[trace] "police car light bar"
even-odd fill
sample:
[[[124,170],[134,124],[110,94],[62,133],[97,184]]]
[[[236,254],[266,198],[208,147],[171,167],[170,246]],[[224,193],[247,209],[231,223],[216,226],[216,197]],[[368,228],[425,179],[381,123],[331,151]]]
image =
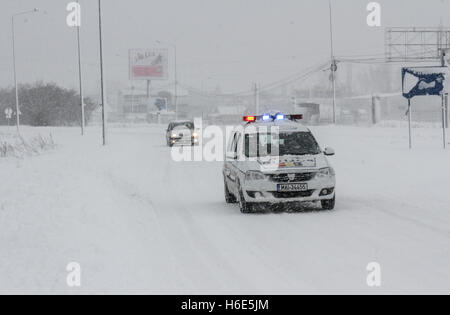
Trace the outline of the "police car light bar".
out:
[[[287,115],[280,113],[279,113],[275,115],[265,114],[261,116],[254,116],[256,115],[250,116],[244,116],[243,119],[246,122],[250,123],[258,121],[265,121],[286,120],[292,120],[292,121],[304,119],[302,114],[288,115]]]

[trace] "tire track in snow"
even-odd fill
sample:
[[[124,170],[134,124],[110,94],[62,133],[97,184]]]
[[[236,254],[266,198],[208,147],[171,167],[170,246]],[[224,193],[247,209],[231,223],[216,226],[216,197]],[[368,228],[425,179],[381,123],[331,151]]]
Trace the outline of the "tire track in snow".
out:
[[[165,207],[162,205],[155,205],[156,198],[150,193],[144,193],[140,191],[138,185],[132,183],[122,178],[118,178],[109,173],[109,175],[116,186],[116,190],[131,196],[139,201],[146,208],[150,206],[153,218],[158,222],[158,229],[161,236],[163,236],[168,249],[171,253],[171,261],[177,268],[179,276],[183,281],[186,287],[190,288],[197,285],[195,281],[201,279],[200,283],[204,286],[205,282],[209,282],[208,286],[217,290],[217,284],[221,284],[221,280],[226,279],[233,279],[226,281],[242,282],[242,278],[238,276],[234,269],[209,239],[186,208],[180,202],[176,203],[176,207]],[[216,272],[223,268],[221,272],[228,277],[219,277]],[[187,262],[191,266],[190,270],[181,267]],[[213,264],[218,264],[219,270],[211,268]],[[208,274],[208,280],[205,281],[205,274]],[[190,278],[186,275],[192,274]]]
[[[174,281],[175,278],[180,280],[182,286],[188,286],[189,281],[181,267],[180,261],[177,257],[176,252],[172,246],[172,242],[165,229],[162,221],[156,210],[152,200],[144,197],[136,191],[135,186],[123,180],[116,177],[109,172],[104,175],[108,177],[114,188],[118,193],[126,196],[126,198],[131,199],[130,204],[137,205],[140,213],[143,216],[141,224],[148,230],[154,228],[158,229],[155,234],[167,254],[168,262],[171,266],[170,269],[178,275],[175,277],[168,278],[167,281],[172,283],[172,287],[175,288],[180,289],[180,284],[174,285],[178,282]],[[141,239],[144,243],[152,240],[147,239]],[[151,216],[150,220],[146,221],[147,214]]]

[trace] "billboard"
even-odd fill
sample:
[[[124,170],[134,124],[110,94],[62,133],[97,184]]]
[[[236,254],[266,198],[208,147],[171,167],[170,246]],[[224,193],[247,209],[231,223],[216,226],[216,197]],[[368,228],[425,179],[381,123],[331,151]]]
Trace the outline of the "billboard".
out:
[[[448,67],[415,67],[411,68],[402,68],[403,97],[410,99],[416,96],[435,95],[442,95],[448,92],[446,78],[448,75]]]
[[[130,80],[168,80],[168,49],[133,49],[129,51],[129,74]]]

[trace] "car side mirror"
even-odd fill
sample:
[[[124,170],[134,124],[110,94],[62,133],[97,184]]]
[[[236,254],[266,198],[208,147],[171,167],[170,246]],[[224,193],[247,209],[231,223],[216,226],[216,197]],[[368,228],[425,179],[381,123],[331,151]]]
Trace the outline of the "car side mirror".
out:
[[[324,154],[327,156],[334,156],[335,154],[335,150],[333,148],[327,147],[326,149],[325,147]]]

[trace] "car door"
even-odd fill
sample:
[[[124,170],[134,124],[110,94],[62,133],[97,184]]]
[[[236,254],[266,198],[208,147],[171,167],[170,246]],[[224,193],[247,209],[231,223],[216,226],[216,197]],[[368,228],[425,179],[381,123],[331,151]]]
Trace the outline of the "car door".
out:
[[[239,191],[239,173],[240,173],[238,157],[239,157],[239,150],[240,146],[239,145],[241,137],[241,133],[238,131],[235,135],[233,144],[232,145],[232,154],[233,158],[230,162],[230,178],[231,186],[232,186],[230,190],[234,192],[236,196],[237,195]]]
[[[225,178],[229,191],[230,191],[234,192],[235,188],[235,180],[236,182],[234,166],[236,157],[237,133],[238,132],[234,132],[233,134],[232,132],[230,143],[227,149],[226,158],[224,169],[224,174]]]

